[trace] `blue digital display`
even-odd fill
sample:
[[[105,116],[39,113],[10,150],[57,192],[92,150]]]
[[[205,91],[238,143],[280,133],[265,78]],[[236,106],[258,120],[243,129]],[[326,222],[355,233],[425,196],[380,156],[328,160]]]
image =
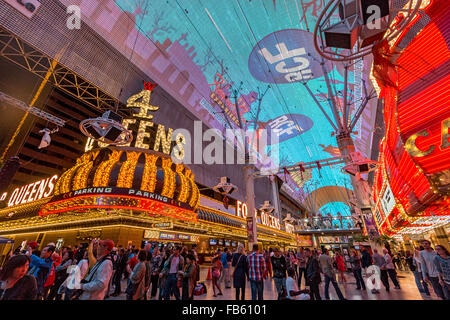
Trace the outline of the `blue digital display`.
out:
[[[333,119],[321,64],[322,60],[314,48],[312,31],[324,6],[324,0],[254,1],[242,0],[178,1],[155,0],[151,1],[125,0],[115,0],[115,5],[132,20],[140,36],[145,37],[147,42],[139,41],[134,48],[134,61],[167,91],[177,97],[185,106],[206,123],[221,130],[228,125],[223,119],[224,107],[236,116],[232,91],[242,85],[238,98],[239,108],[245,126],[251,128],[262,128],[279,125],[281,132],[279,148],[282,167],[302,162],[316,161],[333,157],[333,148],[337,147],[336,139],[331,134],[333,129],[302,83],[306,81],[312,92],[321,103],[329,117]],[[349,176],[340,172],[342,164],[313,169],[308,191],[324,187],[342,186],[352,190]],[[326,62],[324,66],[336,90],[343,90],[343,65]],[[321,209],[323,213],[350,215],[349,209],[338,205],[330,205]],[[137,33],[130,30],[123,43],[131,49]],[[258,95],[271,85],[261,103],[261,111],[257,113]],[[350,92],[354,89],[354,74],[349,72]],[[337,102],[341,114],[343,97],[338,96]],[[218,99],[222,104],[222,108],[217,104]]]

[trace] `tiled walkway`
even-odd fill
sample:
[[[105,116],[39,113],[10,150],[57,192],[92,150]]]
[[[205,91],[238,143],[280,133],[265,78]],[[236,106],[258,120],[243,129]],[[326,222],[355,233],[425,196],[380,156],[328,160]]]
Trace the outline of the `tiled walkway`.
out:
[[[431,296],[429,297],[419,292],[415,283],[413,273],[404,271],[398,271],[398,276],[401,288],[400,290],[395,290],[390,282],[391,288],[389,293],[381,286],[380,294],[374,294],[369,290],[356,290],[356,283],[355,279],[351,273],[346,273],[347,284],[338,283],[345,298],[349,300],[438,300],[430,285]],[[198,296],[194,296],[195,300],[235,300],[235,288],[225,289],[223,283],[221,285],[223,296],[213,297],[212,285],[211,281],[206,280],[208,269],[207,267],[201,267],[200,282],[204,282],[208,289],[206,295]],[[274,283],[272,279],[267,279],[264,284],[264,300],[277,300],[277,295]],[[338,300],[337,296],[332,285],[330,283],[330,296],[331,300]],[[247,281],[246,292],[246,300],[251,300],[251,295],[250,285]],[[107,298],[109,300],[126,300],[124,292],[120,296]],[[320,292],[323,300],[324,298],[324,281],[320,285]],[[122,291],[125,291],[127,281],[123,281],[122,286]],[[302,290],[304,287],[304,282],[302,282]]]

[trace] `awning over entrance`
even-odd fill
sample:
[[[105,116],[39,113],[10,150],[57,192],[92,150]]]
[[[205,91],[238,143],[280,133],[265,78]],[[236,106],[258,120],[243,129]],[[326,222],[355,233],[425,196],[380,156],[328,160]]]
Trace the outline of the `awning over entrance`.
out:
[[[217,223],[221,224],[238,228],[242,228],[243,222],[239,221],[240,220],[230,218],[213,212],[214,211],[207,210],[202,208],[198,210],[197,218],[200,220],[209,221],[207,222]]]
[[[306,230],[300,230],[294,231],[295,234],[300,235],[317,235],[336,236],[340,236],[358,234],[362,233],[362,230],[359,228],[352,228],[348,229],[326,229]]]
[[[14,240],[8,238],[0,237],[0,244],[14,243]]]

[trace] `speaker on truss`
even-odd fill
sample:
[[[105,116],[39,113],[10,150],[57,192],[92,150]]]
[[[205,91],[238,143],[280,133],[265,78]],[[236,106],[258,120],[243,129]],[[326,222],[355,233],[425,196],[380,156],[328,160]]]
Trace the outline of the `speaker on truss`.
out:
[[[385,33],[387,29],[387,25],[385,21],[380,21],[380,28],[371,29],[367,26],[364,25],[360,27],[359,37],[359,48],[363,48],[372,44],[377,41],[378,41],[382,40]]]
[[[119,128],[115,126],[111,126],[107,132],[104,136],[107,139],[111,141],[115,141],[120,135],[123,131]]]
[[[324,31],[326,45],[329,47],[339,48],[346,49],[352,49],[358,39],[358,28],[350,29],[343,21],[329,28]]]
[[[358,165],[359,169],[359,172],[363,172],[364,173],[369,171],[369,167],[367,163],[363,164]]]
[[[98,139],[102,137],[103,136],[99,133],[99,129],[98,131],[97,128],[93,126],[88,126],[90,127],[86,127],[86,131],[91,135],[93,135],[91,136],[95,138],[93,139]]]
[[[390,9],[389,0],[360,0],[361,4],[361,10],[363,22],[366,25],[368,21],[370,17],[371,17],[378,12],[378,7],[379,9],[380,16],[374,18],[378,19],[386,16],[389,15]]]
[[[359,13],[358,10],[357,0],[342,0],[339,4],[339,15],[341,19],[342,20],[356,15]]]

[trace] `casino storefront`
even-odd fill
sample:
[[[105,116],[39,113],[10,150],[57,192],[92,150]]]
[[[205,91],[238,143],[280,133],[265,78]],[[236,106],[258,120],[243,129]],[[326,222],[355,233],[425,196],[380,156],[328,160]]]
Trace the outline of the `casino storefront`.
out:
[[[433,245],[441,244],[448,246],[450,227],[450,111],[448,96],[448,90],[450,83],[449,67],[450,59],[449,43],[450,39],[450,28],[447,18],[450,12],[450,3],[446,1],[430,1],[424,9],[424,15],[412,21],[407,29],[397,39],[393,50],[400,53],[396,62],[398,66],[396,80],[397,88],[385,87],[382,92],[384,99],[384,118],[386,126],[386,135],[380,143],[379,168],[375,175],[372,195],[376,206],[376,220],[380,233],[395,237],[405,249],[410,249],[414,246],[418,246],[421,239],[429,239]]]
[[[118,245],[126,246],[129,242],[139,248],[145,241],[182,244],[189,246],[196,244],[200,255],[207,255],[221,247],[235,248],[239,243],[247,244],[246,218],[231,206],[225,211],[220,210],[222,204],[215,200],[201,196],[191,170],[182,164],[175,164],[168,155],[154,151],[127,147],[109,147],[100,149],[94,149],[82,155],[73,167],[66,171],[59,177],[55,176],[18,188],[6,196],[7,207],[0,210],[0,236],[13,239],[15,247],[20,246],[23,241],[36,241],[42,245],[52,242],[58,245],[73,245],[86,242],[94,238],[111,239]],[[258,224],[258,239],[264,247],[279,246],[284,248],[293,247],[297,244],[293,235],[285,231],[275,219]],[[13,244],[4,244],[0,249],[2,256],[6,255]],[[200,197],[204,198],[209,206],[200,205]]]

